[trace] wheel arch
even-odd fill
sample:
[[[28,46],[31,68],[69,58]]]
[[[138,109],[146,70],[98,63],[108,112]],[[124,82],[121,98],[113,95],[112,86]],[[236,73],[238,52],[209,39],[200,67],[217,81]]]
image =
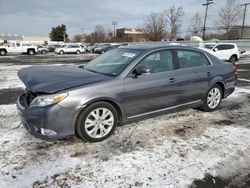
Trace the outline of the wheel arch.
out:
[[[110,104],[116,109],[118,116],[118,124],[121,124],[123,121],[124,116],[124,112],[123,112],[120,104],[114,100],[110,98],[95,98],[97,99],[93,99],[84,104],[85,105],[81,107],[77,113],[75,121],[74,130],[76,127],[76,123],[78,122],[79,118],[80,115],[82,111],[84,111],[86,107],[94,103],[101,102],[106,102]],[[76,133],[76,130],[75,131]]]

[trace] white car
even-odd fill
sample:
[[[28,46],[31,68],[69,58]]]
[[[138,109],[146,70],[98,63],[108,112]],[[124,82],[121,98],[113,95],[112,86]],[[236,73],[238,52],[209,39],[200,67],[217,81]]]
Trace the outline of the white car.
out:
[[[230,43],[205,43],[201,48],[209,52],[221,60],[226,61],[228,61],[234,64],[238,61],[240,57],[240,53],[238,48],[236,44]]]
[[[68,44],[66,45],[62,46],[64,47],[57,48],[55,49],[55,53],[57,53],[61,55],[65,53],[74,53],[79,54],[85,52],[85,50],[81,45],[75,44]]]
[[[0,55],[6,55],[7,53],[10,54],[23,54],[25,53],[31,55],[35,55],[33,54],[37,53],[37,47],[35,46],[22,43],[21,41],[19,42],[12,41],[12,42],[5,43],[4,45],[0,46]]]

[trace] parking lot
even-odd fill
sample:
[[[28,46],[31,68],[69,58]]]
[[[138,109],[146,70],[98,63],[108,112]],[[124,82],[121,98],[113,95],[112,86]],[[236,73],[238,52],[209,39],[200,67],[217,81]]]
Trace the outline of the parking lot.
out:
[[[100,143],[87,143],[74,137],[54,142],[45,142],[32,137],[21,125],[17,114],[15,102],[18,95],[23,92],[24,87],[16,74],[18,70],[24,67],[43,64],[63,66],[74,66],[85,63],[98,56],[94,54],[66,55],[56,55],[52,53],[32,56],[25,55],[7,56],[0,56],[0,146],[0,166],[1,170],[0,179],[0,187],[143,187],[147,186],[156,187],[237,187],[250,187],[250,142],[249,138],[250,132],[249,116],[250,112],[250,55],[243,56],[237,64],[239,81],[235,92],[229,97],[223,101],[219,110],[209,113],[192,109],[164,115],[118,127],[112,137]]]

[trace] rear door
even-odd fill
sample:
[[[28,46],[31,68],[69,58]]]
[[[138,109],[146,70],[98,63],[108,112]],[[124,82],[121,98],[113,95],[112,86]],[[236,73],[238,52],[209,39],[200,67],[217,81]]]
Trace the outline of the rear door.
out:
[[[178,61],[179,66],[178,70],[175,71],[175,75],[177,82],[177,90],[179,95],[177,97],[178,102],[182,104],[187,103],[197,102],[202,99],[204,95],[207,91],[209,86],[210,80],[211,80],[213,75],[211,63],[203,53],[191,50],[181,49],[176,51],[175,50]]]
[[[172,106],[176,105],[175,94],[175,83],[173,70],[175,69],[174,60],[172,50],[160,50],[152,53],[148,55],[136,65],[129,75],[125,78],[124,82],[125,94],[123,101],[123,106],[125,107],[126,113],[129,118],[142,114],[149,113],[153,111],[161,109]],[[147,68],[151,72],[145,75],[135,76],[133,71],[139,67]]]

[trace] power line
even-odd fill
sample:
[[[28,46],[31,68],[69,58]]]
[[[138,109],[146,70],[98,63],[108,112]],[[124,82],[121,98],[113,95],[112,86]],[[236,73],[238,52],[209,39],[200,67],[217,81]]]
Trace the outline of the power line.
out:
[[[204,41],[205,37],[206,26],[207,14],[208,10],[208,6],[213,3],[213,0],[206,0],[206,3],[201,4],[204,6],[206,6],[205,16],[204,20],[203,33],[203,37],[202,37]]]
[[[241,40],[243,37],[243,33],[245,22],[246,11],[247,7],[250,3],[244,3],[246,4],[242,4],[239,6],[244,6],[244,12],[242,25],[241,36]]]

